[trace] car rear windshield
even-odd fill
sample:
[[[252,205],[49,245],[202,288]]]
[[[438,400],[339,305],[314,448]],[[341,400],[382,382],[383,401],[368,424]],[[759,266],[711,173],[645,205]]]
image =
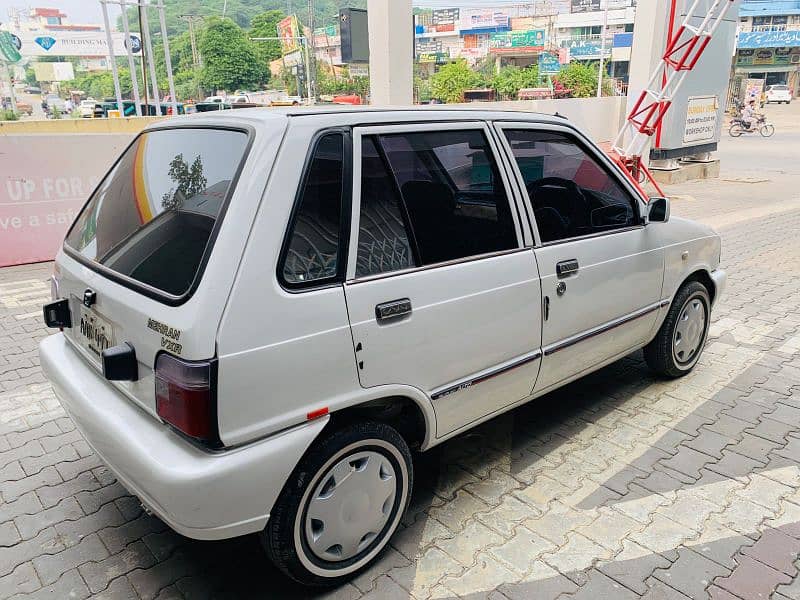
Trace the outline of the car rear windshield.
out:
[[[81,256],[131,279],[173,296],[182,296],[190,290],[211,245],[212,234],[248,145],[248,134],[235,130],[200,128],[173,128],[142,133],[130,146],[103,180],[78,217],[67,236],[64,244]]]

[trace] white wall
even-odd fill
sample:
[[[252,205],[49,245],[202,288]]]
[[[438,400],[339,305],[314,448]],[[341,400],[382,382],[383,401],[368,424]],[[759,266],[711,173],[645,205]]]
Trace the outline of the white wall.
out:
[[[585,131],[596,142],[612,141],[623,124],[626,114],[625,109],[626,97],[622,96],[596,98],[576,98],[549,100],[504,101],[485,103],[475,103],[447,106],[462,106],[479,107],[489,109],[547,113],[552,115],[557,112]]]

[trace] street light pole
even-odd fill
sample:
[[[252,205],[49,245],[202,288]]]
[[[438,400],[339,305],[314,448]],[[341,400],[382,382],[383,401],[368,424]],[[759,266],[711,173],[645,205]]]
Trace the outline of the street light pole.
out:
[[[600,98],[602,95],[602,83],[604,67],[604,58],[607,26],[608,18],[609,4],[610,0],[605,0],[605,5],[602,30],[601,31],[600,60],[599,65],[597,89],[596,97]]]

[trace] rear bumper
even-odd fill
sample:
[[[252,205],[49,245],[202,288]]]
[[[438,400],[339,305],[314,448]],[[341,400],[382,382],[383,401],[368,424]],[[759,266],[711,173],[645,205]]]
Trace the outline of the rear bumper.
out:
[[[709,274],[715,286],[714,303],[715,305],[717,303],[724,293],[727,285],[727,273],[722,269],[717,269]]]
[[[209,453],[193,446],[125,398],[77,354],[62,334],[54,334],[40,343],[41,364],[60,401],[90,445],[126,488],[139,497],[142,503],[180,534],[197,539],[222,539],[259,531],[265,527],[271,509],[286,480],[305,451],[326,424],[328,417],[322,418],[246,446],[218,453]]]

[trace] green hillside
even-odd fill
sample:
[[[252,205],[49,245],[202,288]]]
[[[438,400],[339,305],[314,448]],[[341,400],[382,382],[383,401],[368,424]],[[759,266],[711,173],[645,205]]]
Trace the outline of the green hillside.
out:
[[[252,17],[269,10],[277,9],[289,13],[296,13],[303,23],[307,23],[307,0],[227,0],[227,8],[226,15],[243,28],[249,28]],[[221,16],[225,0],[168,0],[165,4],[165,12],[169,34],[174,35],[188,30],[188,23],[180,15]],[[340,8],[347,7],[366,8],[366,0],[315,0],[315,25],[320,26],[332,23],[336,18]],[[154,32],[160,30],[156,12],[151,9],[148,14],[150,21],[150,30]],[[131,8],[128,13],[132,29],[138,29],[138,16],[135,8]],[[119,29],[122,27],[120,18]]]

